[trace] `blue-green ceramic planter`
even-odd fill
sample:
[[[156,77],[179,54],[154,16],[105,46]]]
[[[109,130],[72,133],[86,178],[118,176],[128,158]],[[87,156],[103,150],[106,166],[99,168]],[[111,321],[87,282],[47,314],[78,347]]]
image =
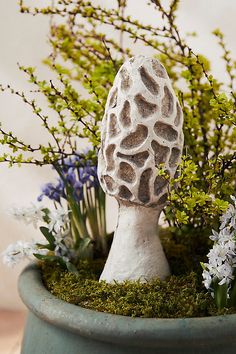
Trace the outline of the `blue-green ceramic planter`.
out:
[[[236,354],[236,315],[201,318],[173,319],[143,319],[102,313],[86,309],[61,301],[48,292],[42,284],[40,273],[36,265],[29,265],[22,273],[19,280],[19,291],[22,299],[29,310],[29,314],[25,329],[24,337],[21,354],[168,354],[174,354]]]

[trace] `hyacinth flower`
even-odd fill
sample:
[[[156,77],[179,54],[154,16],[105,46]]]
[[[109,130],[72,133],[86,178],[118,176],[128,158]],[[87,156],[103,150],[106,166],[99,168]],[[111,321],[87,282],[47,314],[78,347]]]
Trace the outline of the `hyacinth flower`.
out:
[[[207,255],[208,259],[208,263],[202,263],[203,273],[203,283],[206,288],[210,290],[213,297],[218,308],[221,309],[225,307],[236,307],[236,197],[230,196],[234,204],[230,204],[227,210],[221,219],[221,224],[218,233],[213,229],[210,238],[215,243]]]
[[[76,255],[80,258],[86,258],[91,257],[96,253],[103,255],[107,254],[106,236],[107,234],[106,228],[105,205],[105,195],[100,186],[97,175],[97,168],[92,161],[88,159],[83,155],[82,157],[76,156],[72,156],[57,163],[54,167],[59,176],[56,184],[50,183],[43,186],[42,193],[38,198],[40,202],[45,196],[54,201],[55,205],[62,205],[64,199],[68,206],[70,222],[70,231],[73,242],[73,247]]]

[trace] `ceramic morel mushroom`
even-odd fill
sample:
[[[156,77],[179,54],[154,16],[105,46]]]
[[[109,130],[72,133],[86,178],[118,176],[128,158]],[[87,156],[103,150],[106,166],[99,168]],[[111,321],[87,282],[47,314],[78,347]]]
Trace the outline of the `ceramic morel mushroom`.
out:
[[[111,249],[100,280],[104,280],[108,282],[130,280],[148,281],[153,278],[163,279],[170,274],[169,266],[157,233],[158,219],[167,199],[169,183],[169,179],[174,177],[181,155],[183,144],[182,119],[182,111],[176,97],[165,69],[157,60],[142,56],[136,56],[124,63],[117,74],[112,88],[109,93],[102,125],[102,145],[99,153],[98,164],[98,171],[100,182],[105,192],[117,199],[119,204],[119,211],[118,220]],[[164,167],[169,178],[159,176],[157,172],[159,166]]]

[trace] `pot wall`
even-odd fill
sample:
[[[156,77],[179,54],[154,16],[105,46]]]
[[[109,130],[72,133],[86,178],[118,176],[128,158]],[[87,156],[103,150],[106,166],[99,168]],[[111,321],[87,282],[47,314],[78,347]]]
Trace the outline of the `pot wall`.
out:
[[[29,314],[25,330],[21,354],[150,354],[203,354],[207,353],[222,354],[231,354],[236,353],[236,315],[201,318],[179,319],[151,319],[133,318],[97,312],[69,304],[56,298],[45,289],[42,283],[39,271],[35,265],[30,265],[22,273],[19,280],[19,291],[22,299],[29,310]]]

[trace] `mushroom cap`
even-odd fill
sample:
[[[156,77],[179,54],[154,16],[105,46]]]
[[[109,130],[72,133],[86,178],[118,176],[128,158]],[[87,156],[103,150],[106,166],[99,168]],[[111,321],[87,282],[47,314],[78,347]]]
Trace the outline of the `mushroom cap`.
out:
[[[183,134],[182,129],[183,119],[182,110],[176,97],[165,69],[158,60],[143,56],[135,56],[124,63],[116,75],[113,86],[109,93],[102,122],[101,137],[102,142],[98,158],[98,174],[101,185],[105,192],[119,200],[144,206],[155,207],[166,204],[169,179],[174,177],[182,153],[183,143]],[[164,167],[169,178],[161,177],[157,172],[158,167]]]

